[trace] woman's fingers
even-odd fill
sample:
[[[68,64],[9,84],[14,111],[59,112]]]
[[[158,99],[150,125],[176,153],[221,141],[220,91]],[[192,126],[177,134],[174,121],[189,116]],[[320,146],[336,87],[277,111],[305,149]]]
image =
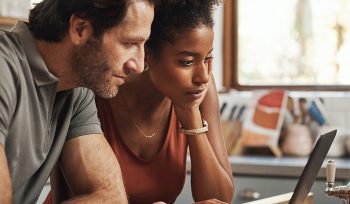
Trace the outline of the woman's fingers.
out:
[[[228,203],[215,199],[208,199],[210,200],[198,201],[200,202],[195,202],[195,204],[228,204]]]

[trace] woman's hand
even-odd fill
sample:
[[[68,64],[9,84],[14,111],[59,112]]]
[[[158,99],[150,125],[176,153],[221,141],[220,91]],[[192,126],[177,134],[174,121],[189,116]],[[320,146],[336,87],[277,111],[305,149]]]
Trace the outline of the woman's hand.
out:
[[[203,90],[201,93],[201,97],[191,102],[187,101],[186,102],[178,100],[172,100],[174,104],[180,108],[185,109],[189,109],[198,108],[200,106],[204,99],[207,94],[210,84],[210,80],[208,83],[204,84],[201,85],[200,88],[198,86],[198,89],[204,89]],[[210,77],[212,77],[211,75]]]
[[[202,126],[202,120],[201,113],[199,109],[199,107],[194,107],[190,109],[185,109],[174,105],[174,109],[177,117],[183,129],[190,129],[201,128]]]
[[[228,204],[228,203],[215,199],[210,199],[208,200],[206,200],[193,203],[195,204]]]
[[[196,128],[200,128],[199,127],[192,127],[193,125],[196,126],[198,125],[193,124],[193,121],[199,121],[199,124],[201,128],[202,123],[202,119],[200,111],[200,106],[206,96],[208,92],[209,83],[205,84],[204,89],[200,98],[196,100],[191,103],[183,103],[181,104],[178,102],[173,101],[174,105],[174,109],[177,117],[183,127],[190,129]]]

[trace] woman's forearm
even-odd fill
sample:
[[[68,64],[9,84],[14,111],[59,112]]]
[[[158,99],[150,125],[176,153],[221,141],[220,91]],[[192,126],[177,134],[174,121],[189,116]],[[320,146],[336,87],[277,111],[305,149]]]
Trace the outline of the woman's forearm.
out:
[[[211,77],[205,97],[199,106],[193,106],[187,109],[183,106],[175,106],[176,115],[181,124],[184,129],[195,129],[203,127],[203,123],[202,120],[205,119],[208,123],[208,132],[196,135],[187,135],[191,159],[191,181],[193,196],[195,201],[205,200],[213,198],[227,202],[231,201],[233,197],[234,189],[232,171],[228,161],[228,157],[221,130],[218,97],[213,77]]]
[[[193,136],[188,136],[188,142],[190,151],[191,163],[191,179],[192,193],[195,201],[198,201],[208,199],[215,198],[219,200],[227,202],[231,202],[233,195],[234,190],[232,181],[230,177],[227,172],[217,159],[215,154],[211,147],[206,134],[200,134]]]

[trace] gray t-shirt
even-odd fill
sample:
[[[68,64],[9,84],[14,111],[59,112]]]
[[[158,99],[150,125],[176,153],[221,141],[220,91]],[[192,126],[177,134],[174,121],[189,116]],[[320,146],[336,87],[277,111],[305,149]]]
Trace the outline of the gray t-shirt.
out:
[[[0,31],[0,143],[4,146],[12,180],[13,198],[13,203],[35,203],[50,173],[58,158],[66,140],[79,136],[96,133],[102,133],[97,115],[94,99],[94,94],[86,88],[77,88],[66,91],[57,92],[57,78],[49,72],[34,43],[33,38],[27,26],[24,22],[19,21],[11,32]]]

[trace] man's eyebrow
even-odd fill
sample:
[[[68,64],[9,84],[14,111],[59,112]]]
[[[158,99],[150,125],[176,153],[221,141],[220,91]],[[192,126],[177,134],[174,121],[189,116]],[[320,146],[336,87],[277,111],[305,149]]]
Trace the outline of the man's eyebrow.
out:
[[[130,36],[132,37],[128,37],[127,36],[126,41],[139,42],[143,42],[147,40],[149,38],[145,38],[140,36]]]

